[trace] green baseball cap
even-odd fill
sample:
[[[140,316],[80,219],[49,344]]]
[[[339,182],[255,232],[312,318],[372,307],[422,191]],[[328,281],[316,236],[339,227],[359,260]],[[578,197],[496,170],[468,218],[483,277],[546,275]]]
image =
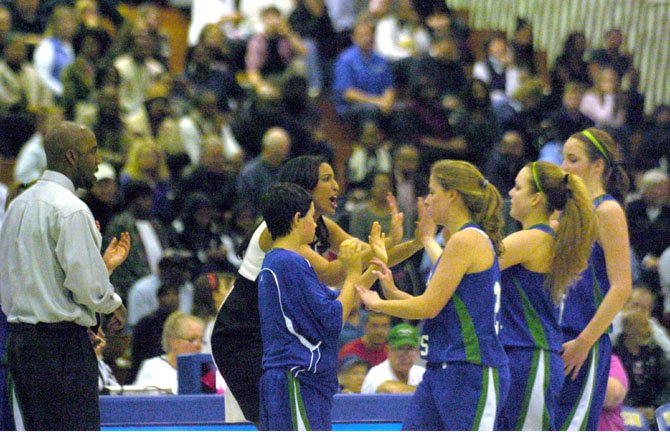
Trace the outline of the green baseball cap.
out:
[[[410,324],[400,323],[393,327],[390,332],[388,341],[390,348],[397,349],[402,346],[408,345],[418,349],[419,343],[419,334],[416,328]]]

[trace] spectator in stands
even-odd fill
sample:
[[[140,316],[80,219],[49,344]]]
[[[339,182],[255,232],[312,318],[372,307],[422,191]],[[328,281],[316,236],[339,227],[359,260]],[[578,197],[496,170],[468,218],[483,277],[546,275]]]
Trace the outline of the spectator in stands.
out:
[[[67,66],[73,62],[75,57],[73,48],[71,44],[75,29],[76,23],[73,10],[69,7],[65,6],[57,6],[53,10],[48,23],[49,36],[41,41],[35,50],[33,59],[35,68],[39,76],[51,91],[55,97],[60,98],[63,94],[62,72]]]
[[[263,31],[263,11],[268,8],[272,7],[278,10],[282,17],[289,17],[295,6],[295,2],[292,0],[239,0],[238,5],[238,9],[246,25],[252,33],[257,33]]]
[[[131,45],[131,53],[123,54],[114,59],[114,66],[119,74],[120,78],[120,101],[123,112],[131,114],[136,113],[143,108],[147,91],[151,85],[155,82],[165,73],[165,69],[161,63],[153,57],[152,46],[152,41],[147,33],[139,30],[134,30],[132,34]]]
[[[298,0],[296,6],[288,20],[291,28],[302,38],[307,51],[306,62],[309,85],[309,95],[314,98],[322,92],[324,80],[324,74],[330,69],[325,66],[330,66],[337,53],[337,48],[334,28],[328,15],[328,9],[325,4],[324,0]]]
[[[349,188],[366,188],[370,186],[371,179],[373,172],[391,172],[392,168],[391,143],[384,140],[381,132],[377,124],[372,121],[365,121],[361,127],[357,142],[354,144],[352,154],[347,163],[347,177],[349,181]]]
[[[173,285],[162,285],[158,288],[157,295],[158,306],[157,310],[144,317],[134,326],[131,341],[131,367],[126,378],[128,382],[133,382],[144,360],[160,355],[164,353],[161,343],[161,337],[164,324],[171,314],[179,309],[179,293],[177,288]]]
[[[408,87],[413,88],[419,82],[430,82],[436,88],[438,97],[442,100],[448,95],[460,95],[466,90],[467,84],[467,80],[465,72],[459,57],[459,53],[456,40],[450,34],[439,38],[434,36],[429,51],[423,55],[413,60],[412,66],[410,70]]]
[[[235,37],[242,38],[246,37],[239,25],[242,18],[237,9],[237,2],[234,0],[193,0],[191,3],[191,18],[188,33],[188,42],[189,46],[195,46],[198,42],[202,29],[209,24],[215,24],[223,29],[228,37]]]
[[[223,69],[214,65],[213,60],[210,53],[203,43],[200,43],[192,49],[190,60],[187,64],[185,73],[179,78],[178,82],[180,87],[179,91],[182,98],[191,99],[205,92],[212,92],[215,96],[216,105],[219,109],[224,110],[230,109],[231,104],[236,104],[245,94],[237,82],[233,71]]]
[[[364,331],[364,335],[358,339],[352,341],[342,347],[339,352],[338,357],[340,360],[349,355],[354,355],[366,361],[373,366],[381,363],[386,360],[388,351],[388,338],[390,330],[390,316],[379,313],[370,310],[365,318]]]
[[[598,430],[603,431],[621,431],[626,430],[621,415],[621,409],[629,388],[629,384],[626,372],[619,358],[613,354],[610,363],[610,370],[603,409],[598,424]]]
[[[640,261],[641,281],[648,285],[656,293],[660,288],[658,273],[658,260],[663,251],[670,246],[670,180],[666,171],[661,169],[652,169],[643,174],[638,184],[641,194],[641,198],[630,202],[627,207],[627,215],[631,245]]]
[[[95,107],[86,121],[81,117],[78,119],[89,125],[98,138],[99,152],[103,160],[118,168],[122,167],[126,161],[127,156],[132,144],[132,137],[126,127],[121,111],[118,88],[111,85],[106,85],[97,92],[95,99]]]
[[[354,355],[350,355],[344,357],[339,360],[338,369],[338,380],[340,389],[339,392],[346,394],[356,394],[361,393],[361,388],[366,375],[368,373],[370,366],[368,362],[359,358]]]
[[[529,75],[536,75],[538,71],[535,60],[535,53],[533,47],[533,35],[531,23],[526,19],[517,17],[516,22],[516,29],[510,46],[513,58],[513,61],[517,68]]]
[[[192,314],[200,319],[204,324],[204,334],[202,346],[202,353],[211,353],[211,336],[218,309],[231,288],[234,281],[234,274],[230,273],[209,273],[202,274],[195,280],[194,285]]]
[[[109,163],[103,162],[98,165],[95,175],[97,181],[93,185],[85,194],[82,199],[88,206],[97,222],[99,223],[101,232],[104,233],[109,222],[114,215],[120,211],[118,188],[115,169]]]
[[[518,172],[525,166],[528,161],[526,154],[524,140],[522,136],[518,131],[512,130],[508,130],[503,135],[501,142],[493,149],[485,166],[483,172],[488,181],[492,183],[499,191],[504,192],[508,191],[514,187],[516,177]]]
[[[396,93],[393,84],[393,78],[387,61],[373,50],[374,23],[368,19],[362,18],[356,24],[352,38],[354,45],[342,53],[338,58],[336,63],[333,89],[336,102],[336,111],[344,120],[351,121],[357,129],[367,120],[378,121],[391,114],[394,106]]]
[[[157,221],[153,218],[152,205],[152,188],[144,181],[130,181],[124,185],[123,190],[125,210],[111,219],[105,233],[105,244],[109,243],[109,239],[119,235],[123,232],[129,232],[131,237],[131,248],[124,266],[120,266],[110,277],[117,293],[125,300],[131,285],[142,277],[157,272],[158,264],[164,248],[167,244],[166,235]]]
[[[208,24],[201,30],[197,45],[203,46],[207,52],[214,68],[222,70],[228,70],[234,73],[244,70],[245,66],[244,60],[247,42],[246,40],[241,40],[229,39],[226,34],[220,26],[215,24]]]
[[[198,353],[202,351],[203,324],[198,318],[177,311],[169,317],[165,322],[162,335],[162,346],[165,354],[145,360],[141,366],[134,384],[139,386],[150,387],[167,388],[174,394],[178,394],[177,365],[177,356],[187,354]]]
[[[605,33],[605,40],[604,47],[593,51],[591,55],[591,62],[595,63],[603,68],[609,67],[616,71],[621,78],[628,73],[633,65],[632,58],[629,54],[623,52],[622,48],[623,42],[623,36],[621,30],[617,28],[612,28]]]
[[[580,106],[580,111],[594,122],[597,127],[612,127],[617,128],[623,126],[625,119],[625,112],[621,106],[619,97],[620,87],[620,77],[614,68],[606,66],[597,72],[594,87],[587,91],[583,97]]]
[[[133,27],[147,34],[151,41],[151,47],[152,57],[158,60],[166,70],[169,68],[170,54],[171,53],[169,41],[169,37],[161,27],[160,10],[155,4],[145,2],[137,8],[137,17]]]
[[[107,343],[104,337],[104,333],[101,334],[103,335],[94,337],[94,352],[97,359],[99,375],[98,380],[98,390],[102,394],[105,387],[118,387],[119,383],[111,368],[104,360],[104,351],[107,345]]]
[[[393,327],[389,335],[388,342],[389,348],[388,359],[380,364],[373,367],[368,371],[362,386],[361,393],[365,394],[386,393],[414,393],[424,374],[426,368],[415,364],[419,357],[419,334],[416,328],[410,324],[400,323]]]
[[[620,358],[626,370],[629,374],[629,391],[623,404],[636,408],[646,416],[650,424],[654,424],[654,417],[656,408],[670,402],[670,362],[661,348],[650,342],[652,332],[647,314],[642,311],[634,310],[625,312],[622,318],[622,332],[619,338],[619,343],[613,348],[613,352]]]
[[[564,93],[564,87],[569,82],[576,82],[585,87],[589,87],[592,83],[589,75],[588,66],[584,60],[584,56],[586,51],[586,38],[582,32],[573,32],[568,35],[564,43],[563,50],[556,60],[550,74],[552,98],[557,106],[561,97]]]
[[[272,184],[276,182],[277,176],[281,165],[287,157],[290,151],[291,144],[290,139],[286,131],[280,128],[271,128],[264,133],[263,140],[263,148],[261,154],[247,163],[242,169],[237,179],[237,191],[238,199],[247,201],[256,211],[256,215],[260,215],[260,201],[263,195]]]
[[[644,170],[658,167],[664,157],[666,164],[670,163],[670,105],[659,105],[654,111],[651,118],[652,122],[644,133],[642,142],[637,152],[632,155],[634,170]]]
[[[205,140],[209,137],[215,137],[224,142],[231,140],[233,142],[227,142],[227,146],[232,149],[229,151],[236,153],[241,151],[241,148],[233,136],[227,121],[227,116],[220,111],[221,107],[227,112],[229,108],[226,106],[222,107],[218,106],[217,97],[215,93],[208,91],[204,91],[194,95],[192,101],[193,107],[188,113],[179,120],[179,128],[181,136],[181,144],[188,154],[193,165],[197,165],[200,161],[201,155]]]
[[[670,359],[670,336],[667,329],[652,315],[656,300],[656,296],[645,285],[636,285],[633,290],[630,298],[624,307],[623,311],[617,315],[613,321],[611,337],[614,344],[618,343],[619,336],[622,331],[622,319],[625,312],[634,311],[640,311],[646,314],[648,318],[651,331],[651,341],[662,349],[668,359]]]
[[[520,84],[520,71],[514,64],[508,45],[507,40],[503,34],[498,33],[494,35],[485,43],[484,48],[486,55],[485,59],[475,63],[473,70],[473,77],[481,80],[488,85],[491,91],[491,99],[494,105],[507,103]]]
[[[304,62],[298,60],[308,54],[307,50],[300,37],[290,29],[286,21],[277,7],[271,6],[262,10],[261,15],[265,30],[254,35],[248,42],[245,62],[247,78],[257,91],[264,93],[277,93],[287,78],[293,75],[305,75]]]
[[[12,27],[15,32],[29,36],[33,42],[39,40],[44,32],[46,27],[46,21],[39,13],[40,0],[16,0],[8,3],[11,13]]]
[[[85,104],[89,105],[93,103],[93,93],[95,89],[95,79],[97,75],[97,69],[100,58],[104,55],[103,48],[103,43],[100,33],[92,29],[84,29],[75,35],[73,42],[74,50],[76,56],[73,62],[64,69],[62,74],[63,92],[61,103],[65,110],[66,117],[71,119],[76,118],[77,111],[82,109],[80,105]]]
[[[504,130],[516,130],[524,136],[524,142],[528,144],[526,151],[534,160],[535,158],[539,144],[539,139],[543,131],[542,126],[547,114],[544,105],[545,98],[543,92],[544,84],[541,78],[537,77],[528,77],[522,81],[521,85],[513,93],[508,112],[505,112],[500,106],[496,113],[499,115],[499,120]]]
[[[76,51],[77,40],[81,40],[84,34],[93,34],[100,44],[100,56],[94,60],[102,64],[107,62],[106,54],[111,45],[113,40],[111,34],[103,24],[101,20],[102,18],[99,12],[97,0],[75,0],[74,5],[75,13],[77,17],[78,24],[73,39],[73,45]],[[109,0],[103,0],[103,8],[108,12],[107,5]]]
[[[190,313],[192,308],[194,288],[191,280],[193,273],[193,257],[189,252],[167,249],[159,261],[157,274],[151,274],[140,279],[131,286],[128,297],[128,328],[132,329],[141,319],[156,311],[159,306],[157,294],[158,290],[161,286],[173,286],[177,288],[179,293],[179,308],[182,312]]]
[[[494,112],[491,107],[491,99],[488,87],[482,80],[474,79],[469,84],[462,101],[455,99],[455,107],[451,110],[450,122],[452,118],[458,134],[464,137],[467,143],[468,153],[466,160],[478,166],[483,166],[491,150],[502,134]]]
[[[394,71],[395,83],[399,86],[407,82],[412,59],[429,52],[431,40],[430,35],[422,23],[420,17],[415,8],[412,0],[398,0],[395,13],[392,12],[381,18],[377,23],[375,31],[375,51],[390,63]]]
[[[47,167],[47,161],[46,154],[43,143],[44,138],[53,127],[63,120],[63,113],[61,109],[57,107],[49,107],[41,110],[36,117],[37,127],[35,132],[30,138],[22,147],[16,159],[16,163],[14,169],[14,177],[16,180],[26,184],[39,179]]]
[[[395,192],[393,184],[393,178],[391,172],[373,172],[370,177],[371,181],[368,191],[366,201],[352,212],[349,228],[349,233],[353,236],[365,241],[375,221],[380,222],[383,232],[390,233],[392,214],[392,210],[387,197]]]
[[[469,157],[469,149],[466,141],[450,123],[449,118],[449,110],[444,107],[442,99],[434,82],[428,76],[414,82],[413,86],[409,89],[410,99],[405,106],[397,111],[392,122],[394,139],[399,141],[410,142],[420,147],[424,165],[429,166],[440,159],[463,159]]]
[[[0,58],[0,114],[15,113],[38,112],[41,108],[53,106],[53,98],[49,89],[38,76],[37,72],[26,60],[26,45],[22,38],[16,35],[12,35],[6,41],[4,48],[4,58]]]
[[[235,267],[227,261],[227,251],[222,243],[220,228],[215,222],[213,215],[214,211],[212,202],[208,196],[199,192],[195,192],[186,198],[183,205],[181,216],[173,221],[169,233],[169,246],[176,249],[189,251],[197,258],[199,265],[195,270],[196,274],[220,271],[234,272]]]
[[[4,53],[7,42],[12,28],[11,13],[7,6],[3,4],[0,4],[0,53]]]
[[[414,235],[415,222],[418,218],[417,205],[417,199],[427,194],[428,190],[428,176],[419,171],[421,164],[421,157],[417,148],[410,144],[402,144],[395,149],[393,163],[393,180],[395,184],[397,202],[399,209],[404,214],[404,237],[408,239]]]
[[[119,183],[125,191],[126,184],[131,181],[140,181],[145,183],[150,187],[152,195],[152,214],[164,223],[169,224],[173,219],[172,213],[171,198],[173,191],[173,187],[170,181],[170,176],[167,165],[165,153],[155,144],[151,141],[137,139],[134,143],[129,152],[126,163],[122,169]]]
[[[214,219],[219,222],[223,221],[224,214],[232,209],[235,203],[235,175],[226,169],[223,145],[218,138],[208,138],[204,142],[199,164],[186,176],[179,183],[176,207],[180,208],[186,197],[192,193],[199,192],[206,194],[212,201],[215,213]]]
[[[576,82],[568,82],[565,86],[563,93],[562,104],[560,108],[549,116],[550,127],[552,131],[551,137],[562,144],[573,134],[588,128],[594,126],[594,122],[583,114],[580,110],[584,89],[580,83]]]

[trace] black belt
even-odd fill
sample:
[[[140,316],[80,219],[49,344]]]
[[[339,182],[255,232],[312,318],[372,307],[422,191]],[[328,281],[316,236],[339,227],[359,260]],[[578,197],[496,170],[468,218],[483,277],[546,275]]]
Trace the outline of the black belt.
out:
[[[73,322],[38,323],[34,324],[24,323],[14,323],[10,322],[8,325],[10,332],[39,331],[79,331],[84,330],[87,328]]]

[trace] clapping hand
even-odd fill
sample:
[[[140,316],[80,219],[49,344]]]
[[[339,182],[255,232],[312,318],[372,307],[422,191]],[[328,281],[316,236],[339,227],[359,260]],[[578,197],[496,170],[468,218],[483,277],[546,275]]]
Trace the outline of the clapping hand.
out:
[[[340,245],[338,257],[342,262],[348,274],[354,274],[359,275],[362,271],[362,258],[366,248],[366,244],[352,237],[351,239],[344,240]]]
[[[404,234],[403,227],[404,215],[399,209],[396,198],[393,194],[389,192],[386,198],[389,205],[391,209],[391,221],[390,232],[391,246],[399,244],[402,240]]]
[[[115,237],[113,238],[103,254],[103,260],[110,274],[121,264],[125,261],[128,256],[131,245],[130,236],[128,232],[123,232],[120,237],[120,240]]]
[[[376,258],[385,264],[388,262],[388,256],[385,245],[385,234],[381,232],[381,226],[379,222],[375,221],[372,226],[370,234],[368,238],[369,244]]]
[[[378,311],[381,304],[383,300],[379,296],[377,292],[372,290],[366,289],[359,285],[355,285],[356,290],[360,296],[361,300],[369,310]]]
[[[393,275],[391,269],[387,265],[376,258],[373,258],[370,263],[378,268],[378,270],[373,270],[372,272],[378,279],[383,290],[384,295],[387,299],[391,299],[394,297],[393,293],[398,290],[398,289],[394,282]]]

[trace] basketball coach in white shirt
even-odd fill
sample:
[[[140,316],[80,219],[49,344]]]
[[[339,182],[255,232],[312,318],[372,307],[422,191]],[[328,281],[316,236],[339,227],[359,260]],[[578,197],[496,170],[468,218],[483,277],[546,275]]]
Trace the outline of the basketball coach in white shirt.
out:
[[[10,204],[0,235],[0,302],[10,324],[7,348],[9,368],[15,385],[14,413],[18,428],[33,430],[100,430],[100,414],[97,384],[98,368],[93,348],[94,338],[88,327],[97,326],[96,313],[111,315],[108,325],[110,332],[122,329],[127,311],[109,281],[109,274],[127,257],[130,241],[126,232],[101,255],[101,238],[91,211],[74,193],[77,188],[90,188],[95,181],[95,172],[100,159],[95,135],[87,128],[72,122],[61,122],[46,135],[44,146],[47,157],[47,169],[38,181]]]

